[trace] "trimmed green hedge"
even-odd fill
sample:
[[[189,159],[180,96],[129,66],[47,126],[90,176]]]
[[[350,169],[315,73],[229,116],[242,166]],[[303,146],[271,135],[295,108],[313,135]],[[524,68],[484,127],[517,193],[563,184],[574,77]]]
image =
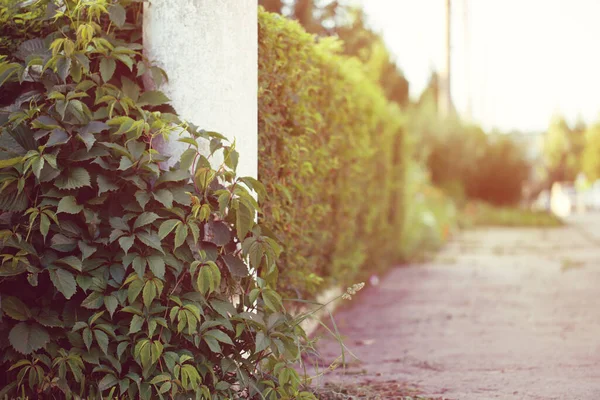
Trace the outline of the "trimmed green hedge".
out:
[[[407,154],[402,114],[398,107],[387,100],[382,88],[368,77],[363,64],[340,53],[342,43],[332,38],[316,39],[295,22],[264,11],[261,7],[259,17],[259,178],[267,186],[268,196],[263,205],[264,214],[269,216],[264,222],[284,243],[286,251],[281,260],[280,287],[300,294],[313,293],[323,284],[346,283],[387,266],[399,258],[400,240],[404,218],[404,185]]]

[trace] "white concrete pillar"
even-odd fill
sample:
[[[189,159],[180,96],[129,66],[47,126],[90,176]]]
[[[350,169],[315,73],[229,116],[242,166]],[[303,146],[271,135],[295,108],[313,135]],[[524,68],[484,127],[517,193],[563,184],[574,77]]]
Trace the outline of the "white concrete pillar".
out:
[[[159,88],[171,99],[171,103],[183,119],[193,123],[203,129],[221,133],[231,140],[236,139],[236,147],[239,153],[238,175],[257,177],[257,78],[258,74],[257,0],[151,0],[144,6],[144,50],[147,57],[165,70],[169,77],[169,82]],[[164,152],[177,158],[188,146],[177,143],[169,143]]]

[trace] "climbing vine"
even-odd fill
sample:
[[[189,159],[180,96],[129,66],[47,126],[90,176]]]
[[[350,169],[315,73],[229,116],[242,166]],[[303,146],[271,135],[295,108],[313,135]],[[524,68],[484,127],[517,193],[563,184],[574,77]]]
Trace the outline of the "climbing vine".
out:
[[[0,16],[6,36],[0,42],[7,51],[0,59],[0,229],[0,397],[79,398],[187,398],[210,399],[255,398],[309,399],[315,397],[303,388],[303,381],[292,365],[299,357],[305,333],[294,318],[286,312],[276,286],[278,257],[282,250],[274,237],[254,220],[265,192],[258,180],[236,176],[238,154],[234,146],[218,133],[205,131],[180,120],[161,91],[144,89],[143,81],[153,80],[157,88],[167,75],[142,56],[140,40],[140,1],[68,0],[25,2],[18,5],[0,0]],[[175,139],[189,146],[175,167],[166,168],[167,159],[156,150],[156,142]],[[203,141],[209,144],[209,154],[199,152]]]

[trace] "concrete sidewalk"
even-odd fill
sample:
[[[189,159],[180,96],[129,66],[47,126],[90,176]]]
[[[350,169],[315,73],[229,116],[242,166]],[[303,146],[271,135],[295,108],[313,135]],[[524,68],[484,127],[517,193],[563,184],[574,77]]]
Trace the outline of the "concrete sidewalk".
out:
[[[329,382],[385,382],[408,383],[421,389],[424,394],[462,400],[506,399],[600,399],[600,244],[600,215],[573,216],[568,226],[560,228],[536,229],[495,228],[464,232],[446,247],[433,262],[423,265],[396,268],[383,278],[379,286],[367,288],[336,313],[336,322],[348,346],[361,360],[350,364],[344,376],[339,373],[327,375]],[[319,346],[326,365],[340,354],[339,345],[325,337]]]

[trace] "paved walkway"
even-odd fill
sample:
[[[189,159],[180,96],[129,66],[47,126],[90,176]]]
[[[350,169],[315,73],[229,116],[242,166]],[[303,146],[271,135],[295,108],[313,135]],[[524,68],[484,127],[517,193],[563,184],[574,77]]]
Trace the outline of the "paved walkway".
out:
[[[524,229],[502,228],[484,229],[464,232],[441,252],[435,261],[427,264],[393,269],[378,286],[367,288],[349,304],[336,313],[336,321],[349,347],[360,359],[360,363],[351,363],[346,376],[330,376],[328,380],[347,382],[383,382],[410,383],[421,389],[424,394],[449,399],[472,400],[501,399],[600,399],[600,215],[573,218],[569,226],[552,229]],[[339,345],[324,339],[320,348],[325,360],[334,360],[339,353]]]

